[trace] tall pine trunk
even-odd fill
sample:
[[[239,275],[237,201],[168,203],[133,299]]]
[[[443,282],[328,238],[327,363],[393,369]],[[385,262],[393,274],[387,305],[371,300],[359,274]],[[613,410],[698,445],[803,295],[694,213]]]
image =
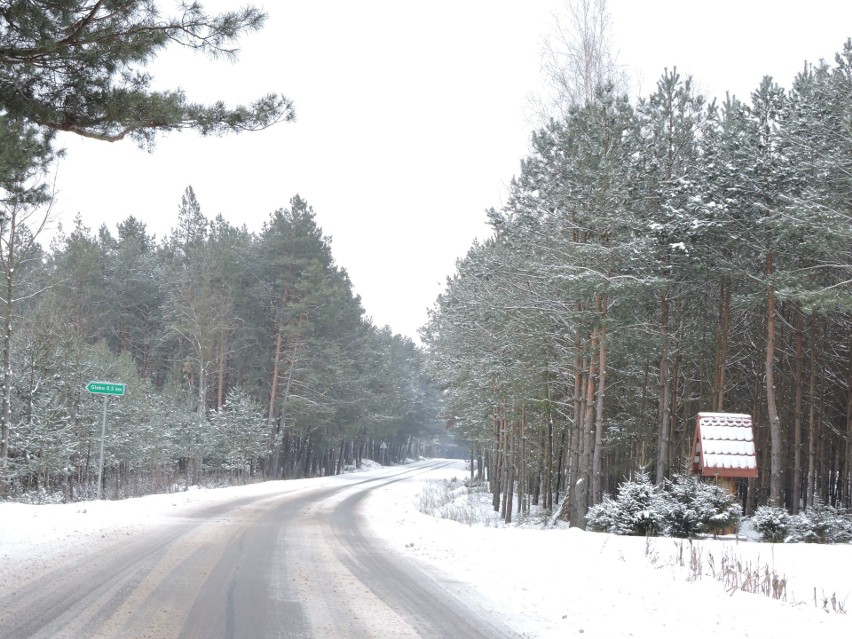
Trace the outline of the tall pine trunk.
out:
[[[287,417],[288,403],[291,393],[293,383],[298,353],[300,346],[302,326],[305,319],[306,319],[304,311],[299,317],[295,334],[292,340],[292,346],[290,349],[290,355],[288,371],[284,389],[281,401],[281,407],[279,417],[279,427],[282,431],[287,425]]]
[[[3,386],[2,393],[2,427],[0,427],[0,468],[4,467],[8,456],[9,446],[11,414],[11,381],[12,377],[11,362],[12,314],[13,296],[14,292],[13,279],[9,269],[6,269],[6,299],[4,316],[3,341],[2,382]],[[2,478],[0,479],[0,494],[3,490]]]
[[[554,465],[553,440],[554,436],[553,421],[553,411],[550,400],[550,386],[548,376],[546,373],[545,382],[546,414],[546,427],[544,452],[545,458],[543,484],[544,501],[543,508],[549,512],[553,510],[553,487]]]
[[[9,228],[5,254],[1,255],[3,262],[5,281],[5,301],[3,334],[2,379],[2,408],[0,416],[0,469],[5,471],[9,450],[11,414],[12,377],[11,362],[11,348],[14,294],[14,276],[16,237],[16,217],[14,213],[8,217]],[[5,472],[0,477],[0,494],[5,493]]]
[[[848,354],[847,394],[846,415],[847,432],[846,437],[845,466],[846,477],[844,498],[846,508],[852,508],[852,334],[850,332]]]
[[[199,439],[203,434],[206,417],[206,369],[203,343],[199,341],[199,366],[198,395],[197,399],[198,405],[197,409],[199,434],[198,435]],[[199,447],[195,448],[192,463],[192,481],[195,486],[200,484],[203,465],[203,457],[200,450],[200,441]]]
[[[575,340],[573,412],[573,423],[571,428],[569,448],[570,458],[566,475],[566,498],[562,508],[562,515],[570,520],[573,512],[576,499],[576,491],[582,444],[583,396],[583,367],[582,340],[579,329],[575,332]]]
[[[492,493],[492,507],[495,512],[499,512],[500,508],[501,483],[502,475],[502,423],[499,408],[493,409],[492,450],[491,463],[489,475],[490,486]]]
[[[269,431],[268,440],[268,448],[269,454],[267,472],[268,477],[273,478],[278,476],[280,460],[279,440],[280,432],[280,424],[276,417],[276,403],[281,355],[283,338],[283,322],[279,327],[277,336],[275,349],[268,416],[268,427]]]
[[[770,433],[770,503],[778,507],[782,506],[781,499],[782,486],[781,465],[781,433],[780,420],[777,409],[774,372],[776,309],[774,288],[771,282],[773,272],[772,251],[767,254],[766,265],[766,274],[769,281],[767,285],[767,335],[765,368],[767,411]]]
[[[599,356],[596,407],[594,448],[592,464],[592,500],[594,504],[600,503],[603,495],[602,480],[602,453],[603,447],[602,443],[604,431],[604,402],[606,383],[606,336],[607,297],[603,295],[603,299],[598,298],[598,311],[601,321],[599,344]]]
[[[581,436],[582,444],[579,467],[575,476],[575,495],[570,523],[571,527],[586,528],[585,518],[588,508],[593,447],[594,404],[596,370],[596,352],[598,348],[598,327],[593,327],[588,362],[588,373],[586,379],[586,393],[583,405],[583,427]]]
[[[670,437],[671,385],[669,370],[669,313],[668,290],[662,293],[661,304],[661,321],[662,343],[659,369],[660,399],[658,415],[658,438],[656,484],[661,487],[668,472]]]
[[[225,345],[226,339],[225,331],[223,329],[219,342],[218,370],[217,383],[217,410],[221,410],[224,404],[225,392],[225,375],[226,349]]]
[[[816,395],[816,363],[817,359],[815,335],[811,340],[811,349],[808,391],[809,402],[808,407],[808,464],[805,499],[806,508],[813,505],[813,499],[816,489],[815,485],[816,445],[817,434],[816,411],[817,400]],[[812,321],[812,334],[815,334],[815,325]]]
[[[803,342],[804,320],[801,309],[797,307],[796,312],[795,337],[795,387],[793,436],[794,442],[793,471],[792,514],[798,513],[800,508],[802,477],[802,415],[803,393],[803,359],[804,355]]]
[[[730,285],[725,275],[721,277],[720,288],[719,328],[717,340],[715,372],[714,377],[714,393],[712,405],[714,412],[724,412],[724,407],[727,361],[729,343],[731,308],[731,294]]]

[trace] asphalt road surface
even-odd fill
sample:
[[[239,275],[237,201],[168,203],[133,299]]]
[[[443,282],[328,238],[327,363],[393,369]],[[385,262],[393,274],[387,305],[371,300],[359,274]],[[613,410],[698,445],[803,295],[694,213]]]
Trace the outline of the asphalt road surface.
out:
[[[358,507],[376,489],[393,482],[407,480],[442,462],[423,462],[365,480],[351,480],[320,488],[288,492],[271,497],[237,499],[178,519],[173,523],[88,552],[82,547],[78,559],[52,567],[51,571],[17,580],[13,592],[0,583],[0,639],[140,639],[411,638],[496,639],[518,636],[466,595],[466,587],[445,581],[439,573],[411,563],[369,534]]]

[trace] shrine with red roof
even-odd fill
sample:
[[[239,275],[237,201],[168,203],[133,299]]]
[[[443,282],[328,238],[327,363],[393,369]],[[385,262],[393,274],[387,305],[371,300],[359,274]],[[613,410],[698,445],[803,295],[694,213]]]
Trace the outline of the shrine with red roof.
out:
[[[752,420],[750,415],[733,413],[707,413],[698,413],[693,445],[691,469],[693,473],[707,477],[746,478],[757,477],[757,467]]]

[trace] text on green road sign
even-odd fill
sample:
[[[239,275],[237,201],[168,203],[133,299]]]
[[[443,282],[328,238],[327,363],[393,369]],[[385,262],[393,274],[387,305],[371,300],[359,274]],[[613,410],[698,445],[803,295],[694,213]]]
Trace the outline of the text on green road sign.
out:
[[[125,384],[106,382],[102,382],[92,381],[87,384],[86,390],[91,393],[98,394],[115,395],[120,396],[125,394],[126,386]]]

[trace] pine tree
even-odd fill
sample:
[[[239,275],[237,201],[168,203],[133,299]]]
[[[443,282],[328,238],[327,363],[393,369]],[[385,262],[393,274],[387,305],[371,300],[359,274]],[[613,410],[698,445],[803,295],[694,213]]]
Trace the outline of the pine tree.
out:
[[[170,290],[166,297],[167,307],[166,321],[169,331],[176,337],[178,361],[173,362],[179,369],[186,387],[194,397],[190,403],[196,416],[197,430],[203,437],[208,429],[209,392],[213,382],[213,367],[218,355],[216,346],[223,332],[228,330],[233,322],[229,300],[220,283],[216,265],[208,240],[210,223],[204,215],[191,187],[183,195],[178,215],[178,224],[169,241],[171,263],[169,277]],[[192,461],[195,484],[199,480],[205,447],[197,450],[198,456]]]
[[[691,78],[682,79],[676,70],[666,70],[657,83],[657,90],[639,108],[643,141],[642,159],[645,178],[640,198],[648,204],[644,231],[649,241],[650,274],[654,273],[658,279],[660,341],[659,358],[659,405],[657,419],[657,449],[656,482],[661,486],[669,471],[673,404],[673,386],[672,359],[679,337],[676,328],[681,321],[672,305],[681,293],[689,278],[687,257],[689,249],[692,217],[688,208],[693,189],[698,156],[698,143],[705,113],[703,98],[694,92]]]
[[[266,427],[262,406],[242,389],[234,389],[228,396],[223,405],[211,414],[210,419],[215,435],[215,443],[211,452],[211,461],[213,465],[244,480],[250,477],[257,469],[257,462],[264,457],[266,449]]]
[[[206,14],[199,3],[182,3],[174,15],[165,15],[154,0],[137,0],[126,2],[86,2],[79,0],[56,2],[11,0],[0,11],[0,115],[36,125],[49,132],[66,131],[92,138],[113,141],[129,136],[143,144],[151,144],[157,132],[190,128],[206,133],[262,129],[279,120],[293,118],[292,104],[282,96],[268,95],[247,107],[227,108],[222,102],[209,106],[189,102],[181,90],[153,91],[148,65],[165,47],[176,44],[215,57],[235,58],[237,52],[233,45],[244,34],[262,27],[266,14],[252,6],[216,15]]]
[[[163,300],[161,264],[157,260],[155,240],[148,234],[144,223],[132,216],[119,223],[115,240],[104,228],[100,243],[104,256],[104,276],[109,285],[104,288],[106,314],[100,321],[109,323],[110,329],[104,337],[115,352],[126,352],[130,354],[143,377],[163,380],[164,368],[155,361],[161,357],[158,348],[163,328]]]
[[[48,214],[38,208],[50,198],[43,176],[54,157],[48,137],[21,117],[8,115],[0,109],[0,264],[3,272],[2,297],[3,304],[2,359],[2,400],[0,404],[0,492],[5,486],[5,466],[9,448],[11,409],[11,354],[17,284],[22,265],[33,258],[36,240],[47,222]]]
[[[0,492],[5,488],[5,466],[8,455],[12,424],[12,384],[13,336],[18,317],[17,305],[22,297],[19,287],[20,282],[42,257],[42,250],[37,240],[47,222],[47,214],[27,201],[27,196],[20,194],[12,196],[12,203],[4,209],[5,215],[0,218],[0,271],[2,275],[0,299],[3,308],[1,317],[3,322],[1,362],[2,396],[0,400]],[[36,295],[39,291],[29,290],[28,295]]]

